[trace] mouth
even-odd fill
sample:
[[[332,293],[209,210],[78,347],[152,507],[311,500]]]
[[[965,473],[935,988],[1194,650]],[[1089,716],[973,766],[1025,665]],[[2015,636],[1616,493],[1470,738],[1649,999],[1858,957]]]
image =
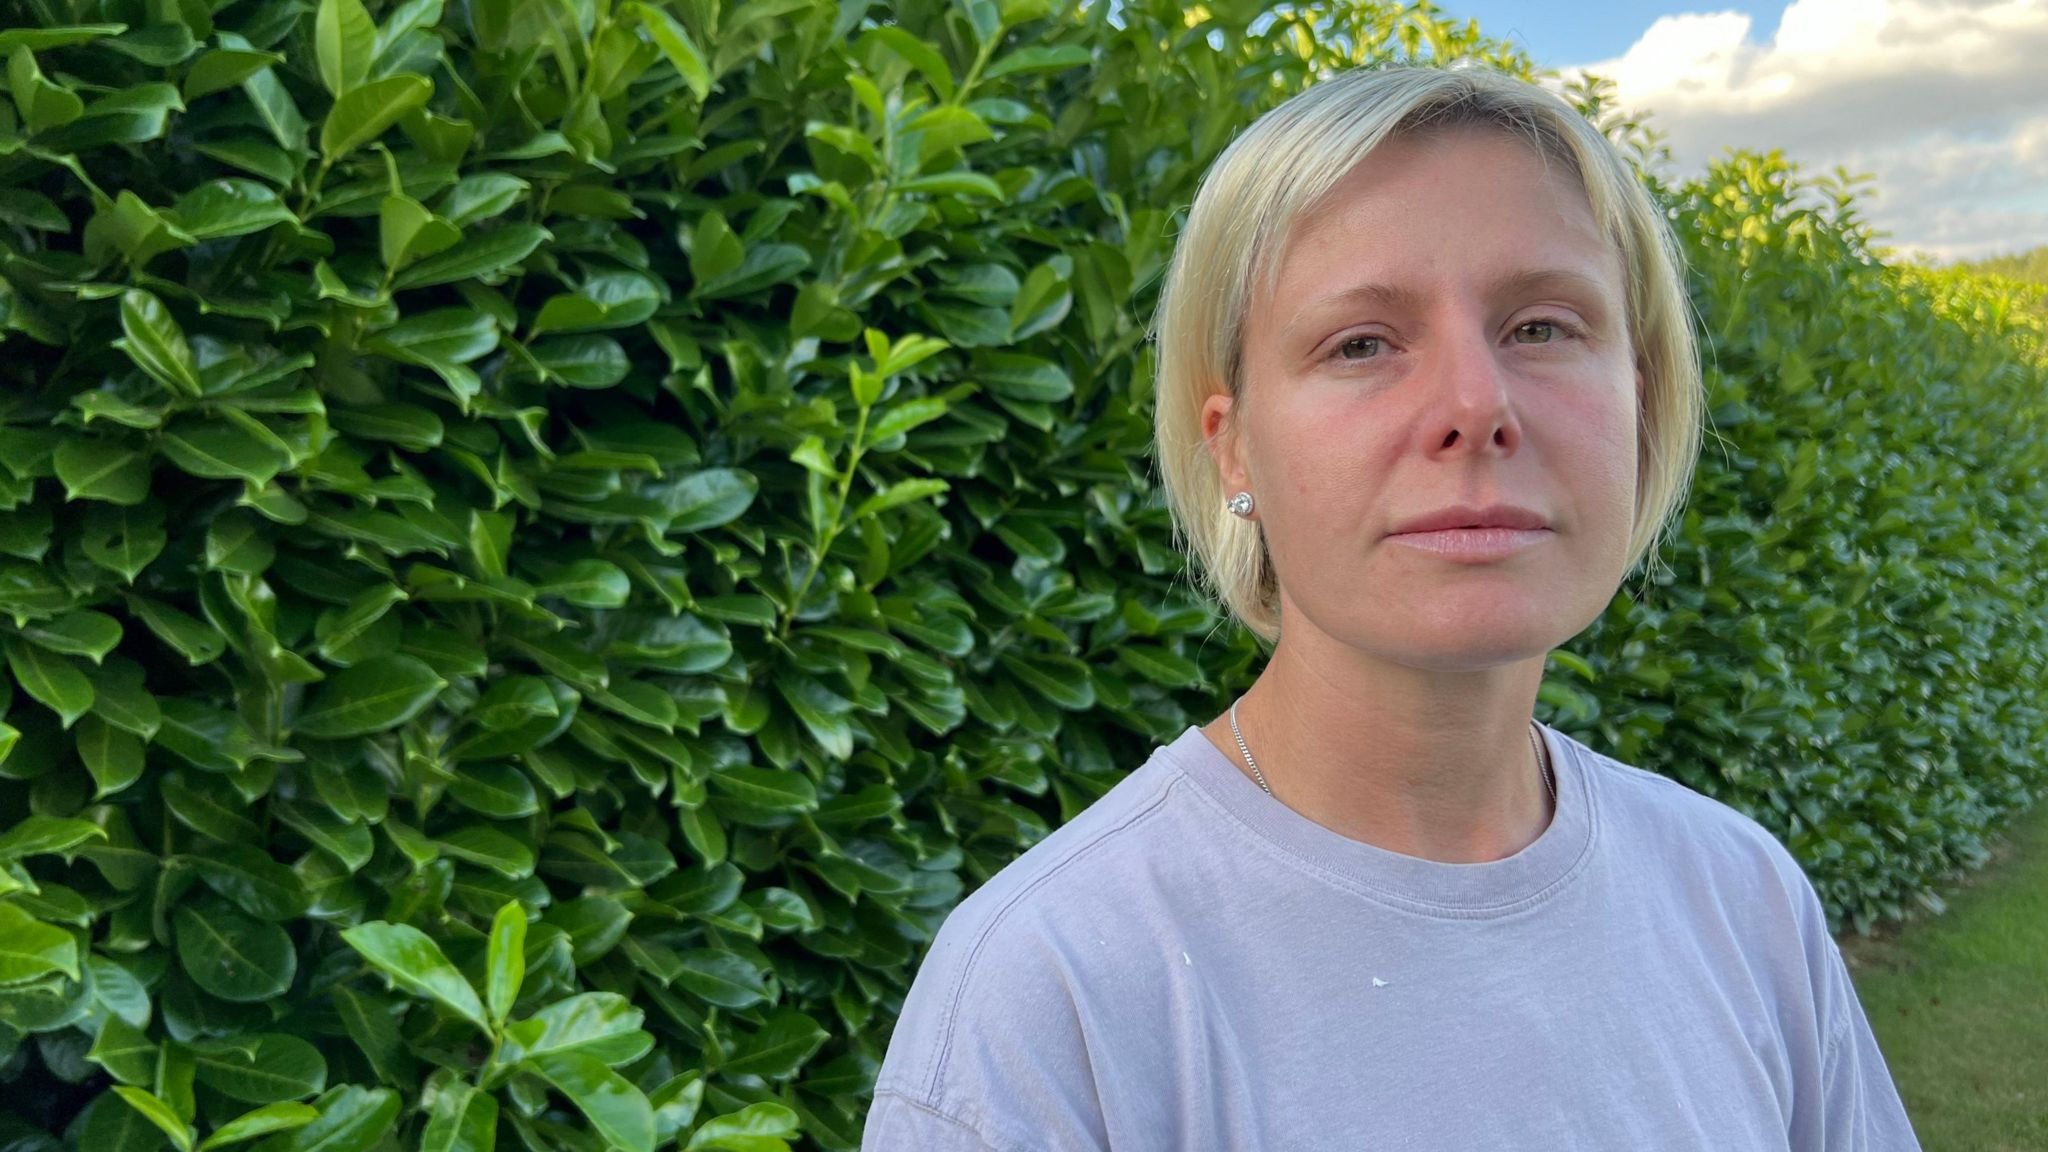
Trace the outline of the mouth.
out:
[[[1452,560],[1465,561],[1483,561],[1507,558],[1542,543],[1554,534],[1549,528],[1520,528],[1500,526],[1476,526],[1397,533],[1388,537],[1390,541]]]

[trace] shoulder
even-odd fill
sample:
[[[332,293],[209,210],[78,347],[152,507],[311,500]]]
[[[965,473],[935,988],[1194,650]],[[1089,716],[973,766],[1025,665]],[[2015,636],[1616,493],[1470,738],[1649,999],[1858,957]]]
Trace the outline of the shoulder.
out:
[[[1156,751],[1076,817],[1057,827],[962,899],[943,921],[918,966],[890,1039],[876,1085],[929,1108],[941,1109],[991,1130],[1002,1131],[1001,1117],[981,1115],[990,1088],[1021,1064],[1040,1069],[1085,1063],[1083,1026],[1074,988],[1088,977],[1076,966],[1117,951],[1094,944],[1124,921],[1132,894],[1128,881],[1146,870],[1124,866],[1135,858],[1159,859],[1173,834],[1166,830],[1177,789],[1188,787],[1173,760]]]
[[[1578,751],[1603,801],[1604,828],[1622,841],[1619,850],[1625,858],[1655,859],[1713,884],[1722,898],[1739,897],[1790,917],[1809,950],[1826,934],[1825,918],[1816,892],[1804,868],[1781,839],[1752,815],[1722,800],[1707,795],[1674,778],[1632,765],[1579,744]]]

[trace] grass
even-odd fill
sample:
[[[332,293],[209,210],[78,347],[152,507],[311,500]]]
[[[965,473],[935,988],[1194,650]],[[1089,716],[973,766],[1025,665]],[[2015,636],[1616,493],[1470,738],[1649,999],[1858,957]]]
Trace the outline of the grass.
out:
[[[1925,1152],[2034,1152],[2048,1148],[2048,803],[2016,820],[1986,866],[1959,880],[1944,915],[1878,924],[1868,938],[1846,930],[1838,939],[1871,1024]]]

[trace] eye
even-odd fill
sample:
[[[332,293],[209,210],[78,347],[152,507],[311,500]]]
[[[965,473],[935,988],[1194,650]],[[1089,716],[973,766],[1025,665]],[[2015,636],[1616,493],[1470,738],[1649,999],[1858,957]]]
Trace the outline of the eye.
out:
[[[1560,320],[1545,318],[1525,322],[1514,329],[1518,343],[1550,344],[1558,342],[1561,338],[1578,334],[1577,329]],[[1532,340],[1521,340],[1520,337],[1534,329],[1543,338]]]
[[[1330,358],[1353,362],[1365,359],[1376,358],[1380,350],[1381,337],[1361,334],[1346,338],[1332,352]],[[1350,356],[1344,354],[1355,345],[1362,344],[1371,346],[1364,355]]]

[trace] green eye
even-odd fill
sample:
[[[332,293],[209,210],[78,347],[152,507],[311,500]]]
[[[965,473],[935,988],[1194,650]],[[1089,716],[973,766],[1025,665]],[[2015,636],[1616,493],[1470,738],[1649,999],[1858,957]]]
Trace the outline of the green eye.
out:
[[[1362,335],[1351,337],[1340,343],[1332,354],[1333,358],[1346,359],[1358,359],[1371,358],[1371,355],[1359,357],[1345,357],[1344,352],[1353,345],[1363,342],[1373,344],[1372,355],[1376,355],[1381,337]]]
[[[1515,329],[1518,342],[1544,344],[1556,343],[1564,338],[1582,335],[1575,326],[1554,318],[1526,322]],[[1547,331],[1547,338],[1539,340],[1520,341],[1519,337],[1528,329],[1542,329]]]

